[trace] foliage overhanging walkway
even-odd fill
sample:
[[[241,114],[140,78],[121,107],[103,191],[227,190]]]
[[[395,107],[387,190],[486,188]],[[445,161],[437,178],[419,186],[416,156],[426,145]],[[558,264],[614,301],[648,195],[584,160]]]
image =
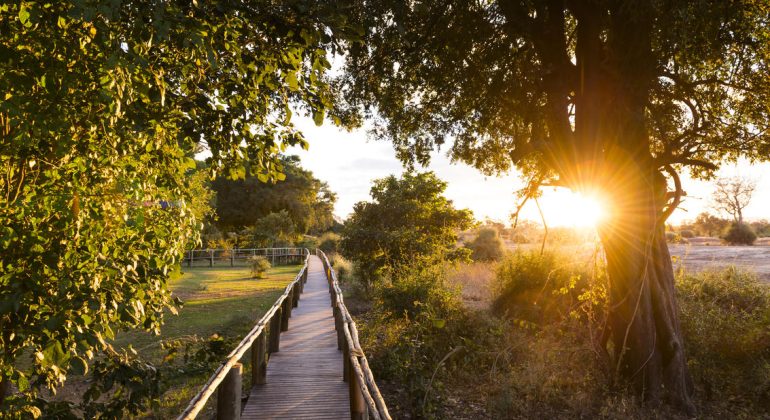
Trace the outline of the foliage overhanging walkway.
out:
[[[305,419],[390,419],[386,406],[378,390],[359,344],[355,325],[344,304],[336,276],[324,254],[318,250],[315,256],[307,254],[305,266],[274,305],[223,363],[178,419],[194,419],[211,395],[217,393],[217,419],[275,419],[280,418]],[[241,410],[242,365],[238,361],[251,349],[251,377],[252,387],[245,407]]]

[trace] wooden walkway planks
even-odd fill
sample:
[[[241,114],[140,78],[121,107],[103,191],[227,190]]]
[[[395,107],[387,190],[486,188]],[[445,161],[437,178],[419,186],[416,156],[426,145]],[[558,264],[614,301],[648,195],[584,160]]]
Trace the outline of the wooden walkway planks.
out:
[[[289,324],[289,329],[280,335],[280,351],[270,355],[267,371],[267,384],[254,386],[250,393],[247,404],[242,413],[242,419],[350,419],[350,413],[348,385],[343,381],[343,354],[338,349],[328,285],[320,259],[311,255],[307,280],[298,307],[293,309]]]

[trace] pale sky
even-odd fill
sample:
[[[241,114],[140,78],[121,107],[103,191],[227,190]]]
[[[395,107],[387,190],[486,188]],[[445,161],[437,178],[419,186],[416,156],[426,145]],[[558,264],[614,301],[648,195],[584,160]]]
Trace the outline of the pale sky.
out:
[[[354,203],[370,199],[369,192],[373,180],[393,174],[400,175],[403,171],[401,163],[397,160],[391,142],[369,140],[364,129],[347,132],[326,122],[320,127],[316,127],[311,119],[299,117],[294,120],[296,127],[302,130],[310,145],[307,151],[297,148],[290,149],[287,153],[300,155],[303,167],[312,171],[317,178],[327,182],[338,195],[335,214],[344,219],[351,213]],[[451,164],[443,151],[434,155],[428,170],[434,171],[438,177],[448,183],[446,195],[457,207],[471,209],[477,219],[482,220],[487,217],[508,223],[516,204],[515,191],[523,187],[523,182],[516,173],[501,177],[486,177],[470,166],[460,163]],[[743,213],[748,220],[770,218],[770,164],[750,165],[744,161],[738,165],[724,165],[720,172],[722,176],[740,175],[757,180],[757,188],[751,203]],[[546,189],[540,203],[549,226],[580,225],[581,220],[573,194],[563,189]],[[671,222],[676,224],[685,219],[692,219],[703,210],[710,210],[710,196],[713,188],[709,183],[693,180],[683,174],[683,188],[688,193],[679,209],[672,215]],[[521,217],[525,219],[540,220],[536,207],[530,203],[523,209]]]

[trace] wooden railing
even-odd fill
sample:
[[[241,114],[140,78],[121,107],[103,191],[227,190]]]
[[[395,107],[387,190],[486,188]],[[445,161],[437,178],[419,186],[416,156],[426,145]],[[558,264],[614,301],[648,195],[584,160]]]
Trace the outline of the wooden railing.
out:
[[[190,250],[186,252],[184,260],[188,267],[191,267],[197,263],[203,262],[203,266],[207,266],[212,267],[217,264],[223,264],[233,266],[237,264],[242,265],[247,264],[248,257],[257,256],[262,256],[268,259],[273,265],[282,264],[299,263],[306,255],[306,248],[237,248],[223,249],[200,249]]]
[[[366,357],[360,346],[356,324],[345,306],[342,292],[339,286],[336,274],[324,253],[316,248],[316,255],[321,259],[329,286],[337,336],[338,348],[344,351],[344,365],[343,376],[349,387],[351,419],[356,420],[360,419],[391,420],[390,416],[386,405],[375,382]]]
[[[283,294],[278,298],[274,304],[228,356],[178,418],[178,420],[195,419],[198,414],[205,406],[210,397],[217,391],[217,419],[232,419],[240,417],[241,407],[242,373],[243,368],[240,362],[247,351],[251,349],[251,380],[253,385],[266,383],[268,355],[279,350],[280,338],[280,332],[287,331],[292,308],[298,306],[300,296],[307,281],[309,250],[302,249],[305,260],[304,265],[293,281],[286,288]]]

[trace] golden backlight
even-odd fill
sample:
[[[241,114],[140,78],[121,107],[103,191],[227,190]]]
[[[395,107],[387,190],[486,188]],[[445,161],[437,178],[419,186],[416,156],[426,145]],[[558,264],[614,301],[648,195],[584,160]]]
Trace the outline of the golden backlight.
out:
[[[596,227],[606,217],[607,211],[601,199],[595,196],[564,190],[562,190],[557,193],[543,199],[541,205],[548,223],[554,226],[589,227]]]

